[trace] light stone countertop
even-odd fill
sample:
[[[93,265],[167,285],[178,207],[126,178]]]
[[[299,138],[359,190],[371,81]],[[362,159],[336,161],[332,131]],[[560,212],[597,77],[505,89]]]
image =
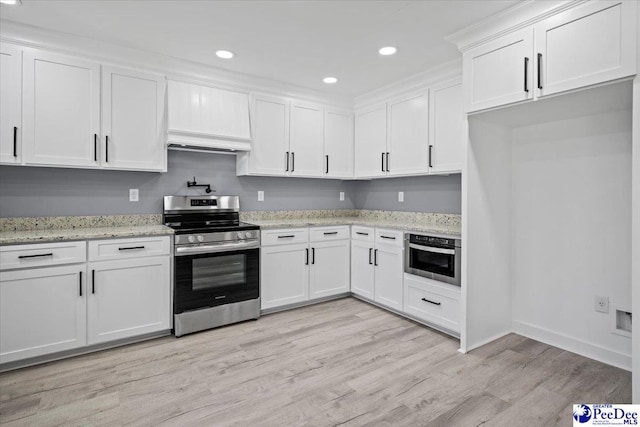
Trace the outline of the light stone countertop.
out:
[[[119,238],[149,236],[153,236],[174,235],[174,230],[163,225],[136,225],[132,226],[95,227],[64,229],[45,229],[13,231],[6,231],[0,232],[0,246],[17,244],[40,243],[48,243],[62,241],[85,240]]]

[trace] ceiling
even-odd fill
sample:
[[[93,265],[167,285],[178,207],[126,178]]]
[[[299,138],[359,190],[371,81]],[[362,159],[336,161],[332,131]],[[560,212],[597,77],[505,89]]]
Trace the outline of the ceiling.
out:
[[[1,5],[2,19],[91,38],[291,84],[342,96],[357,96],[455,59],[460,55],[455,46],[445,41],[443,37],[516,4],[517,0],[381,1],[284,1],[130,0],[23,0],[20,7]],[[381,46],[398,46],[398,54],[384,58],[376,52]],[[238,55],[232,60],[218,59],[214,52],[218,49],[232,50]],[[330,86],[321,82],[324,76],[336,76],[339,83]]]

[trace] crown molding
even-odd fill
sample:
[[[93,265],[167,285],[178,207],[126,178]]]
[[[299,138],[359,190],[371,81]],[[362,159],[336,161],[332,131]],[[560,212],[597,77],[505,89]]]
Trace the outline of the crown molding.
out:
[[[446,40],[457,46],[460,51],[464,52],[477,46],[499,38],[509,33],[525,28],[559,13],[577,6],[590,0],[551,0],[545,1],[525,0],[490,17],[445,37]]]
[[[353,98],[344,96],[333,95],[294,85],[215,67],[205,64],[121,45],[66,33],[54,31],[6,20],[0,20],[0,41],[38,49],[42,49],[68,55],[82,56],[104,64],[128,68],[134,68],[164,75],[172,79],[196,82],[242,92],[258,91],[275,95],[289,97],[351,109],[353,105]]]

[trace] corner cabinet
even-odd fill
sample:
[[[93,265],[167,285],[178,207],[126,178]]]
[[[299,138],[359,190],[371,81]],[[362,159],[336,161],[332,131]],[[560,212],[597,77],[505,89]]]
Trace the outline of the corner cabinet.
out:
[[[21,161],[21,154],[20,149],[21,145],[22,125],[22,49],[16,46],[0,43],[0,164],[19,164]]]

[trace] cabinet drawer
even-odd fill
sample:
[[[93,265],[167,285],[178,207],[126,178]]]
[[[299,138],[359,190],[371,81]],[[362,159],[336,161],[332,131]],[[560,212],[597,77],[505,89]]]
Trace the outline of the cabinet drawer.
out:
[[[370,242],[374,242],[374,229],[369,227],[357,226],[352,226],[351,231],[351,238],[354,240]]]
[[[396,246],[402,246],[404,242],[403,243],[404,233],[401,231],[395,230],[379,229],[375,229],[375,244],[384,244]]]
[[[20,245],[0,247],[0,270],[60,265],[64,264],[81,263],[86,261],[86,241],[74,241],[72,242],[63,242],[44,244]]]
[[[408,314],[433,324],[447,329],[453,332],[459,332],[460,304],[459,305],[460,295],[458,289],[449,289],[443,285],[432,283],[428,279],[420,280],[409,278],[405,274],[404,287],[405,285],[404,300],[404,311]]]
[[[295,229],[291,229],[265,230],[261,231],[261,240],[262,246],[266,246],[297,243],[308,243],[309,233],[308,228],[299,228]]]
[[[310,241],[313,242],[325,241],[334,240],[342,240],[349,239],[349,226],[337,226],[333,227],[328,227],[310,228]]]
[[[89,241],[89,261],[123,259],[162,255],[168,255],[170,252],[170,236],[162,236],[160,237],[132,238],[133,239],[116,239],[93,241]]]

